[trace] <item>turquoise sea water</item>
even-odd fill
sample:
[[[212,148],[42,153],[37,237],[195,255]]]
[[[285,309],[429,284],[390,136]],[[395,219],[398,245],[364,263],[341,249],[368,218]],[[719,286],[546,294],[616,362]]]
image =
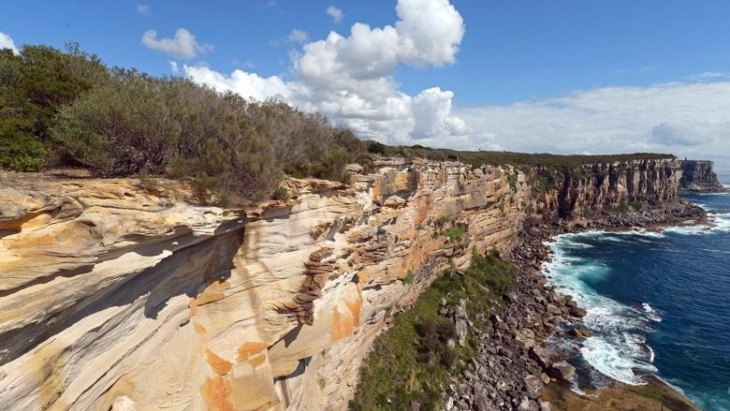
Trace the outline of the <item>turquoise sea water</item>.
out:
[[[588,312],[584,323],[598,335],[586,341],[579,359],[595,375],[601,374],[631,384],[642,384],[641,373],[653,373],[676,387],[707,411],[730,411],[730,193],[687,196],[687,198],[713,212],[715,227],[708,229],[696,226],[668,229],[660,233],[638,231],[630,233],[589,232],[558,237],[551,245],[555,253],[554,261],[546,265],[552,283],[558,287],[560,293],[573,295]]]

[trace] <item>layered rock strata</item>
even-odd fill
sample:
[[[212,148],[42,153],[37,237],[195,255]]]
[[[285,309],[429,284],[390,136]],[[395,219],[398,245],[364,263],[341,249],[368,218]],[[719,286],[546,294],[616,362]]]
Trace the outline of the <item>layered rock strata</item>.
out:
[[[596,215],[590,220],[583,220],[579,223],[563,221],[526,228],[520,236],[520,247],[514,250],[511,259],[522,270],[517,279],[516,289],[506,295],[507,305],[490,317],[491,323],[484,331],[471,327],[466,332],[473,333],[478,341],[478,354],[469,362],[462,378],[452,375],[443,402],[447,411],[503,411],[559,411],[636,409],[682,411],[699,411],[698,407],[663,382],[651,376],[646,376],[652,392],[662,392],[660,397],[647,397],[636,393],[636,388],[606,379],[606,389],[598,390],[587,395],[578,395],[571,390],[571,384],[576,382],[576,369],[565,360],[579,355],[578,349],[586,339],[593,337],[593,333],[579,322],[587,314],[570,296],[558,297],[553,286],[546,286],[547,280],[538,270],[541,262],[550,259],[550,249],[544,244],[551,236],[590,229],[614,229],[626,226],[652,228],[660,225],[676,223],[690,219],[702,219],[704,212],[697,207],[688,204],[684,211],[667,213],[656,210],[623,214],[611,213]],[[466,313],[471,316],[477,313]]]
[[[693,192],[722,192],[726,190],[720,182],[714,170],[714,163],[711,161],[702,161],[687,160],[682,161],[683,175],[681,182],[681,188],[686,191]]]
[[[376,161],[377,172],[363,175],[361,166],[351,165],[352,183],[348,185],[318,180],[286,180],[291,199],[239,210],[190,205],[186,188],[177,182],[159,181],[154,185],[136,180],[51,179],[33,175],[2,174],[0,197],[0,409],[57,410],[344,410],[357,382],[358,368],[370,345],[393,312],[408,306],[441,270],[451,264],[462,268],[469,262],[471,246],[483,251],[493,248],[514,257],[523,232],[565,217],[584,227],[631,204],[642,204],[641,215],[659,221],[687,213],[687,206],[676,196],[682,174],[679,162],[670,159],[587,165],[571,174],[532,169],[526,174],[511,167],[473,167],[460,163],[393,158]],[[461,226],[468,247],[450,241],[444,230]]]

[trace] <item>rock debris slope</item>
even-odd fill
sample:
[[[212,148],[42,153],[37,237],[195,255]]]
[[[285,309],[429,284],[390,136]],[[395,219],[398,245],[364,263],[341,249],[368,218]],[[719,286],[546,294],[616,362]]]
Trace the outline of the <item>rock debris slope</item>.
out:
[[[232,210],[191,205],[181,184],[168,181],[150,189],[136,180],[54,179],[29,175],[1,174],[0,196],[0,410],[298,410],[345,409],[357,382],[358,368],[370,345],[393,311],[408,306],[441,268],[468,265],[471,246],[483,251],[494,247],[509,257],[525,226],[556,221],[561,215],[579,219],[626,204],[641,203],[672,214],[684,208],[676,195],[683,172],[678,161],[669,159],[583,166],[577,173],[556,176],[547,170],[518,171],[510,167],[472,167],[461,163],[382,158],[374,174],[363,174],[361,166],[351,165],[351,185],[318,180],[286,180],[291,200],[267,202],[254,209]],[[449,241],[444,228],[462,226],[468,247]]]

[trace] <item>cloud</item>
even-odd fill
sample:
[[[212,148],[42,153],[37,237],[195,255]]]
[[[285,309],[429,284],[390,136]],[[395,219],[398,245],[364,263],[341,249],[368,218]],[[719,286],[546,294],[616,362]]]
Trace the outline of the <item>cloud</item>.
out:
[[[442,136],[445,135],[465,135],[469,130],[464,121],[457,117],[451,115],[452,109],[452,100],[454,96],[452,92],[448,91],[442,91],[439,87],[429,89],[425,90],[415,97],[412,104],[412,109],[415,121],[415,124],[412,136],[417,139]]]
[[[401,90],[394,76],[399,66],[436,67],[455,64],[465,29],[461,16],[447,0],[399,0],[396,8],[398,19],[392,26],[372,27],[363,23],[353,24],[348,33],[331,32],[326,38],[306,43],[292,55],[291,76],[264,76],[240,70],[225,74],[204,66],[182,66],[181,72],[198,82],[260,100],[276,98],[294,105],[306,112],[321,112],[336,124],[350,128],[363,138],[371,138],[391,144],[417,144],[458,149],[507,150],[529,152],[575,153],[668,152],[684,157],[718,159],[730,152],[730,82],[713,74],[706,74],[697,79],[642,87],[606,87],[577,91],[558,97],[523,101],[505,105],[488,105],[465,108],[453,106],[454,93],[435,86],[410,96]]]
[[[652,129],[649,141],[662,145],[669,146],[680,146],[691,147],[730,139],[730,118],[726,121],[720,120],[716,120],[704,122],[689,122],[680,124],[668,123],[662,123],[656,126]]]
[[[309,36],[307,32],[301,30],[295,29],[294,29],[287,37],[289,41],[297,43],[303,43],[309,40]]]
[[[594,153],[611,153],[645,151],[665,152],[696,157],[711,157],[717,153],[730,153],[730,86],[730,82],[696,83],[675,82],[644,87],[611,87],[575,92],[563,97],[528,101],[502,106],[486,106],[457,110],[458,114],[473,131],[469,138],[471,148],[493,148],[517,151],[567,153],[587,151]]]
[[[8,49],[12,50],[15,55],[19,54],[19,51],[15,45],[13,39],[8,35],[2,32],[0,32],[0,49]]]
[[[227,76],[217,72],[206,66],[199,65],[195,66],[183,65],[182,71],[189,77],[200,83],[206,84],[218,90],[235,92],[246,98],[250,98],[262,101],[271,98],[278,99],[284,101],[289,101],[292,93],[292,86],[285,83],[283,79],[277,76],[273,76],[265,78],[252,73],[248,73],[237,69]]]
[[[708,71],[699,74],[693,75],[688,77],[690,81],[697,82],[703,82],[725,80],[729,77],[728,73]]]
[[[145,32],[142,38],[142,43],[147,47],[151,49],[161,51],[167,54],[180,58],[188,59],[193,58],[201,54],[207,53],[213,50],[213,45],[202,44],[197,41],[194,35],[184,28],[180,28],[175,33],[174,38],[164,38],[158,39],[156,30],[149,30]]]
[[[205,67],[185,66],[182,71],[196,81],[210,85],[220,90],[234,91],[244,96],[260,99],[278,98],[295,105],[305,112],[319,112],[329,117],[335,124],[351,128],[363,138],[372,138],[391,143],[406,143],[413,140],[448,137],[463,138],[469,127],[454,114],[452,104],[453,93],[436,87],[425,90],[414,97],[401,91],[394,77],[397,65],[404,64],[416,67],[441,66],[454,64],[465,29],[462,17],[448,0],[399,0],[396,7],[398,21],[393,25],[373,27],[363,23],[353,24],[347,36],[332,32],[324,39],[304,44],[301,50],[292,53],[292,82],[277,76],[265,77],[239,70],[227,75]]]
[[[136,10],[138,14],[145,16],[149,15],[151,11],[150,6],[145,4],[139,4],[137,5],[136,6]]]
[[[337,23],[341,23],[344,17],[343,11],[340,9],[332,5],[331,5],[326,9],[326,13],[332,17],[334,22]]]

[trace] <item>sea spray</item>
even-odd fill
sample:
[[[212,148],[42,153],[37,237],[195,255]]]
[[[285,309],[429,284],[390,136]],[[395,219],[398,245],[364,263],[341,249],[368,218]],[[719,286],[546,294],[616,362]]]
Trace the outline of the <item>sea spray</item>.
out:
[[[690,201],[699,202],[708,213],[708,224],[697,222],[657,231],[636,230],[624,232],[591,232],[558,236],[549,244],[554,253],[553,260],[545,265],[550,284],[555,285],[559,294],[571,294],[587,312],[584,324],[597,335],[585,340],[574,363],[585,367],[583,375],[595,378],[597,386],[608,377],[630,384],[642,384],[642,374],[650,373],[678,388],[706,411],[730,411],[730,358],[725,353],[730,344],[730,305],[727,298],[730,289],[730,195],[688,195]]]

